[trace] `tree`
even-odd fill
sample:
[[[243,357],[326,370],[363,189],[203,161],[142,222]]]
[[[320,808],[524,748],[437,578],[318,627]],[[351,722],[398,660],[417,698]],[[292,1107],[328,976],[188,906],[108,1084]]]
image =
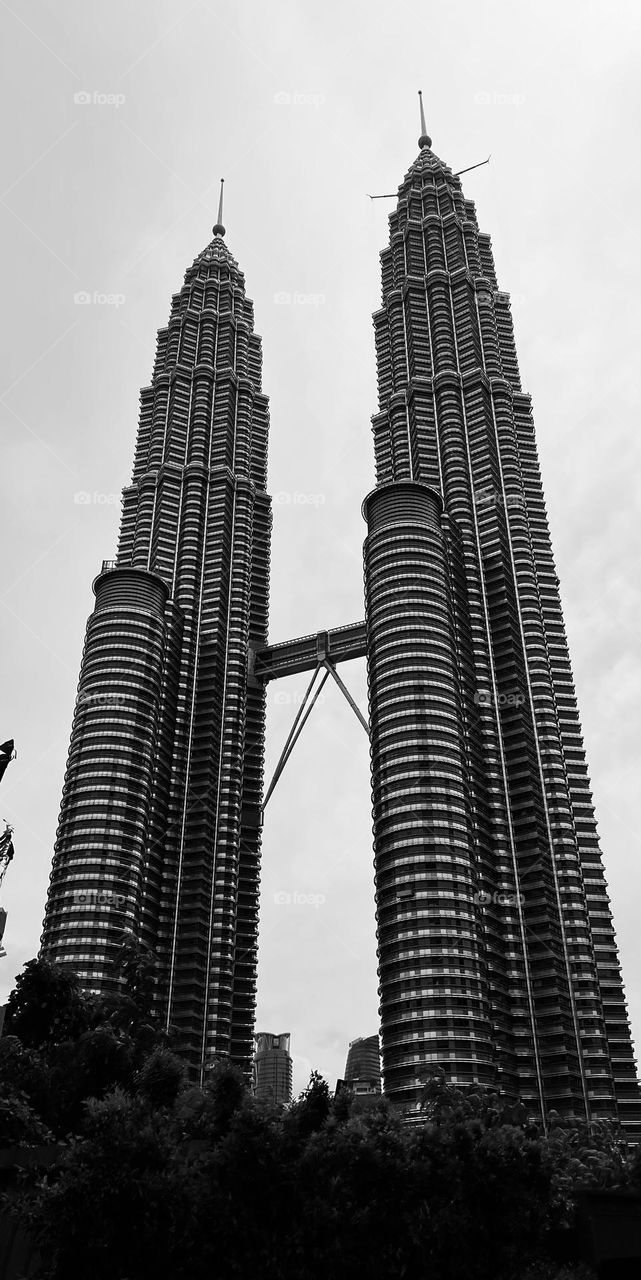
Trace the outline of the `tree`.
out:
[[[103,1100],[88,1102],[85,1136],[72,1139],[56,1171],[38,1186],[35,1195],[22,1197],[22,1218],[40,1247],[43,1260],[40,1276],[54,1280],[111,1280],[167,1274],[179,1280],[190,1275],[183,1265],[179,1243],[183,1224],[190,1220],[190,1189],[184,1161],[175,1143],[171,1120],[148,1105],[147,1101],[116,1090]]]
[[[156,1047],[151,1052],[136,1075],[134,1082],[136,1092],[152,1106],[157,1108],[172,1107],[176,1101],[183,1087],[185,1079],[185,1067],[181,1060],[174,1054],[164,1047]]]
[[[15,1035],[25,1047],[38,1048],[70,1038],[76,1038],[91,1025],[92,1004],[83,996],[76,975],[65,966],[37,958],[27,963],[22,974],[17,977],[15,990],[10,994],[5,1013],[4,1034]]]
[[[155,1003],[156,981],[156,961],[151,951],[135,938],[129,930],[123,930],[121,941],[111,965],[112,976],[118,983],[118,989],[102,995],[95,1000],[95,1017],[97,1022],[110,1025],[120,1034],[130,1037],[134,1045],[139,1066],[150,1051],[156,1047],[170,1047],[171,1036],[161,1022]]]
[[[252,1098],[240,1071],[226,1060],[215,1064],[204,1089],[186,1084],[182,1062],[170,1050],[145,1000],[150,998],[148,959],[127,945],[123,954],[123,1001],[112,1003],[82,998],[82,1017],[75,1017],[77,990],[28,966],[12,1026],[22,1032],[0,1040],[0,1129],[5,1141],[40,1142],[50,1132],[65,1139],[62,1157],[40,1182],[35,1172],[21,1199],[21,1213],[38,1240],[44,1260],[40,1280],[143,1280],[160,1272],[178,1280],[240,1280],[255,1273],[265,1280],[352,1280],[355,1273],[373,1280],[578,1280],[587,1274],[554,1262],[556,1234],[573,1223],[579,1192],[590,1187],[641,1186],[641,1162],[629,1154],[613,1126],[554,1118],[545,1136],[520,1105],[478,1086],[454,1087],[437,1071],[425,1080],[420,1123],[406,1123],[383,1097],[368,1110],[355,1112],[340,1096],[332,1100],[326,1081],[315,1071],[302,1095],[287,1109]],[[45,1018],[31,1007],[38,991],[56,992]]]
[[[286,1116],[285,1122],[288,1133],[299,1140],[304,1140],[323,1127],[330,1114],[331,1106],[329,1088],[327,1083],[318,1072],[312,1070],[308,1085],[299,1098],[293,1103]]]
[[[27,963],[9,999],[5,1035],[0,1041],[0,1097],[18,1089],[41,1122],[57,1137],[82,1132],[87,1099],[104,1097],[115,1088],[144,1093],[172,1103],[183,1084],[184,1069],[179,1060],[166,1049],[167,1037],[146,1002],[152,998],[153,958],[131,938],[125,937],[114,969],[123,982],[121,992],[107,998],[83,993],[76,975],[65,966],[39,959]]]
[[[8,1147],[42,1145],[52,1141],[51,1133],[36,1112],[23,1092],[12,1086],[2,1091],[0,1098],[0,1149]]]
[[[144,1090],[132,1094],[120,1090],[88,1105],[84,1137],[72,1140],[59,1173],[40,1186],[31,1204],[30,1220],[49,1263],[46,1280],[74,1280],[87,1275],[144,1280],[160,1268],[178,1280],[237,1280],[256,1273],[264,1280],[351,1280],[355,1273],[376,1280],[576,1280],[583,1273],[558,1267],[550,1253],[553,1231],[562,1220],[566,1138],[527,1134],[528,1124],[503,1123],[497,1099],[476,1091],[456,1091],[434,1120],[408,1127],[384,1100],[372,1109],[347,1117],[332,1102],[325,1082],[314,1073],[307,1089],[288,1112],[252,1099],[233,1068],[219,1066],[207,1090],[185,1089],[173,1101]]]

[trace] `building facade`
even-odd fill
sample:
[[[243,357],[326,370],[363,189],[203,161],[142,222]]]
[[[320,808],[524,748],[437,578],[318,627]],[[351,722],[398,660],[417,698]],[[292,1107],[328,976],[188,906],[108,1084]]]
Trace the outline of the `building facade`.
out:
[[[344,1082],[365,1082],[370,1084],[377,1093],[381,1091],[381,1076],[379,1038],[377,1034],[373,1036],[357,1038],[349,1044],[344,1075]]]
[[[256,1098],[283,1104],[291,1103],[292,1098],[293,1063],[290,1054],[290,1033],[283,1033],[276,1035],[269,1033],[256,1033],[255,1038],[255,1050],[253,1066],[253,1091]]]
[[[74,966],[89,989],[102,990],[116,983],[110,964],[127,929],[156,954],[159,1005],[197,1079],[217,1056],[228,1056],[249,1071],[253,1052],[265,688],[247,676],[252,649],[266,643],[271,512],[266,488],[268,403],[261,389],[261,348],[242,274],[226,245],[220,214],[212,242],[195,260],[173,301],[168,326],[159,332],[152,382],[143,389],[132,484],[125,489],[117,560],[105,563],[94,585],[96,603],[87,630],[42,941],[42,955]]]
[[[640,1128],[639,1091],[584,753],[536,450],[530,399],[520,384],[508,295],[499,289],[489,237],[478,228],[474,205],[463,196],[460,178],[437,157],[423,126],[419,155],[404,178],[390,222],[390,245],[382,252],[382,307],[374,316],[380,407],[373,421],[378,486],[364,502],[366,610],[383,1072],[387,1094],[414,1106],[427,1071],[438,1064],[454,1082],[482,1082],[524,1100],[536,1112],[619,1118],[632,1130]]]
[[[124,494],[119,556],[95,579],[96,606],[88,626],[43,937],[43,954],[73,964],[94,990],[112,983],[108,962],[125,927],[156,953],[159,1001],[196,1076],[217,1056],[228,1056],[249,1070],[253,1045],[265,687],[270,679],[366,655],[368,668],[382,1064],[385,1093],[403,1108],[416,1108],[427,1073],[439,1066],[453,1082],[487,1084],[538,1112],[618,1118],[633,1132],[641,1130],[641,1104],[549,535],[529,397],[520,384],[508,295],[498,287],[491,247],[457,175],[435,154],[423,123],[418,155],[400,186],[382,266],[382,305],[374,317],[380,407],[373,420],[377,484],[365,500],[365,621],[273,646],[267,644],[270,503],[266,491],[267,403],[261,389],[261,352],[241,271],[225,245],[221,218],[174,299],[169,324],[160,334],[152,384],[143,390],[133,481]]]

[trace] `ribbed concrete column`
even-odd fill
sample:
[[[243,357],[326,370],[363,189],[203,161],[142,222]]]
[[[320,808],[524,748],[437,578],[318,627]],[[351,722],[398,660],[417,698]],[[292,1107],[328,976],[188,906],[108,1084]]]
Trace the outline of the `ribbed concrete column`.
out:
[[[378,946],[384,1092],[395,1101],[412,1107],[419,1100],[421,1083],[430,1067],[441,1065],[450,1079],[490,1081],[493,1077],[474,896],[477,888],[462,753],[462,718],[456,662],[456,631],[440,517],[441,498],[425,484],[403,480],[378,487],[362,504],[369,530],[364,549]]]
[[[88,623],[42,941],[43,955],[72,964],[88,988],[112,984],[102,976],[125,928],[137,930],[142,887],[143,863],[155,757],[165,629],[164,610],[169,590],[160,578],[141,570],[129,568],[104,571],[95,581],[96,608]]]

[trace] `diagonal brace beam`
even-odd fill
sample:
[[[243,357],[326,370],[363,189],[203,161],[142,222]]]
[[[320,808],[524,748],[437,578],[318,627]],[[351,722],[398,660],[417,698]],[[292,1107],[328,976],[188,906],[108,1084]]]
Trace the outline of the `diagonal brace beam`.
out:
[[[302,702],[295,717],[293,724],[278,761],[261,808],[262,815],[270,798],[311,712],[329,675],[331,675],[369,736],[369,726],[349,691],[329,660],[323,657],[317,664]],[[324,668],[323,676],[309,705],[307,706],[317,675]]]
[[[289,758],[315,703],[318,698],[327,679],[329,672],[325,671],[314,696],[306,710],[306,705],[311,693],[317,675],[324,663],[318,663],[312,677],[304,698],[298,710],[289,734],[276,766],[275,771],[263,802],[262,811],[264,811],[268,802]]]
[[[359,720],[368,736],[370,732],[369,725],[363,716],[361,712],[346,686],[331,663],[326,658],[323,663],[328,673],[332,675],[338,686]]]

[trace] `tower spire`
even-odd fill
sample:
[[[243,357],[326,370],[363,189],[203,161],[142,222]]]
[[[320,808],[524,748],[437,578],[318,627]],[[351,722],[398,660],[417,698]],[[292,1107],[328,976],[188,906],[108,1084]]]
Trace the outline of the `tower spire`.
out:
[[[223,199],[224,177],[219,180],[221,184],[217,220],[216,224],[213,227],[213,234],[224,236],[225,232],[225,228],[222,221],[223,213]]]
[[[420,108],[421,135],[418,141],[418,145],[422,148],[426,146],[431,148],[432,142],[431,138],[427,133],[422,96],[422,92],[420,89],[418,92]]]

